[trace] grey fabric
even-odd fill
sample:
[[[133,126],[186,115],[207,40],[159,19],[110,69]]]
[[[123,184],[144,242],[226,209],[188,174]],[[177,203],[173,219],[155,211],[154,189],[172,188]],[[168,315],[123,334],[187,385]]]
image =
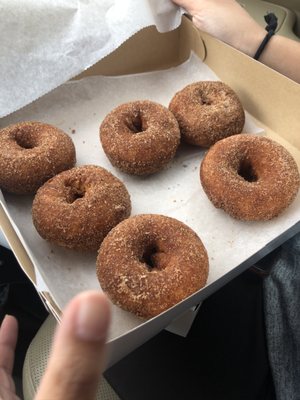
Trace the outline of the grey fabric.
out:
[[[300,232],[282,246],[275,259],[273,259],[273,263],[270,275],[264,281],[264,300],[266,331],[270,364],[274,382],[277,400],[300,400]]]

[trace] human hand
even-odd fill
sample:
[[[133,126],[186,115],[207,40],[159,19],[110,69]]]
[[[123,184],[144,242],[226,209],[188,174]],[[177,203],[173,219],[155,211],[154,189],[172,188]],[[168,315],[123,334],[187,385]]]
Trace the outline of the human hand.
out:
[[[74,400],[81,399],[90,400],[95,398],[98,385],[105,362],[105,344],[110,318],[110,308],[106,296],[101,292],[90,291],[81,294],[72,299],[65,309],[62,320],[55,334],[52,350],[46,371],[34,400]],[[12,377],[12,372],[18,327],[16,319],[11,316],[6,316],[1,326],[0,333],[0,400],[19,400],[15,393],[15,387]]]
[[[14,360],[15,349],[17,341],[18,331],[18,327],[17,320],[12,316],[6,315],[1,325],[0,330],[0,400],[16,400],[20,399],[16,396],[15,385],[12,376],[12,372]]]
[[[106,296],[102,293],[92,291],[81,294],[75,297],[67,306],[64,312],[62,320],[56,332],[49,362],[37,394],[34,400],[73,400],[81,399],[90,400],[96,397],[97,386],[99,382],[104,365],[105,359],[105,344],[110,318],[110,308]]]
[[[266,34],[266,32],[235,0],[173,0],[174,3],[184,8],[192,17],[193,22],[197,28],[208,33],[213,36],[225,42],[248,55],[253,56]]]

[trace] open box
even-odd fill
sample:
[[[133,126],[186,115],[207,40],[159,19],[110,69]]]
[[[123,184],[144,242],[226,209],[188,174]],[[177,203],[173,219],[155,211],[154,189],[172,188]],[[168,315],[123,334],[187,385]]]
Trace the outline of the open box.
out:
[[[270,69],[211,37],[196,30],[187,18],[183,18],[181,26],[173,32],[161,34],[153,27],[146,28],[131,38],[113,53],[79,76],[78,79],[88,76],[99,75],[123,75],[162,70],[182,64],[189,58],[192,51],[216,73],[220,79],[229,84],[238,94],[245,108],[267,135],[284,145],[293,154],[299,166],[300,162],[300,139],[298,134],[300,130],[300,120],[297,114],[300,101],[300,86]],[[281,226],[277,234],[269,233],[266,227],[270,227],[273,222],[256,224],[259,230],[267,232],[259,244],[251,248],[239,262],[231,266],[221,265],[213,253],[214,244],[208,237],[204,242],[209,254],[212,272],[206,287],[160,315],[148,321],[133,320],[130,329],[125,328],[123,332],[114,336],[109,342],[110,349],[108,366],[113,364],[170,324],[174,320],[214,292],[300,230],[300,200],[298,196],[290,209],[274,222]],[[5,203],[9,196],[0,201],[0,225],[22,268],[37,288],[46,305],[58,320],[62,308],[54,296],[53,289],[47,280],[43,286],[43,278],[40,273],[41,261],[36,258],[33,249],[16,222],[16,216],[20,206],[18,202],[11,208],[9,200],[7,207]],[[228,257],[225,251],[236,252],[242,242],[247,248],[247,236],[235,246],[229,243],[220,259]],[[15,118],[13,115],[0,121],[2,127]],[[245,224],[234,220],[235,230],[240,231]],[[38,107],[39,100],[31,107]],[[93,255],[88,259],[92,260],[97,257]],[[223,211],[216,211],[221,217]],[[287,215],[294,217],[287,221]],[[23,198],[28,203],[31,199]],[[252,236],[252,243],[257,239]]]

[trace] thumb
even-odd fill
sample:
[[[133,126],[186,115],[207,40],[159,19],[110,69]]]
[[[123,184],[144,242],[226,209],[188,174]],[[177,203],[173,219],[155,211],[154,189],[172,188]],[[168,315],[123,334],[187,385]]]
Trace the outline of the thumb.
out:
[[[95,398],[97,387],[104,365],[104,356],[105,344],[110,318],[110,310],[108,301],[104,294],[96,291],[89,291],[81,294],[72,299],[65,309],[61,323],[56,332],[48,366],[35,399],[38,400],[67,400],[84,399],[89,400]]]

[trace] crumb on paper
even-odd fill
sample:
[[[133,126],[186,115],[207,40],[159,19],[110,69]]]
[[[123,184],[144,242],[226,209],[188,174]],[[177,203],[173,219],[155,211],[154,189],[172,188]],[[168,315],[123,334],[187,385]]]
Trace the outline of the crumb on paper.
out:
[[[52,248],[50,251],[51,254],[54,254],[54,250]]]
[[[85,141],[82,141],[83,144],[85,144]]]
[[[183,164],[183,168],[187,168],[189,166],[187,164]]]
[[[74,130],[73,128],[71,131],[72,134],[75,134],[76,132],[75,128]]]

